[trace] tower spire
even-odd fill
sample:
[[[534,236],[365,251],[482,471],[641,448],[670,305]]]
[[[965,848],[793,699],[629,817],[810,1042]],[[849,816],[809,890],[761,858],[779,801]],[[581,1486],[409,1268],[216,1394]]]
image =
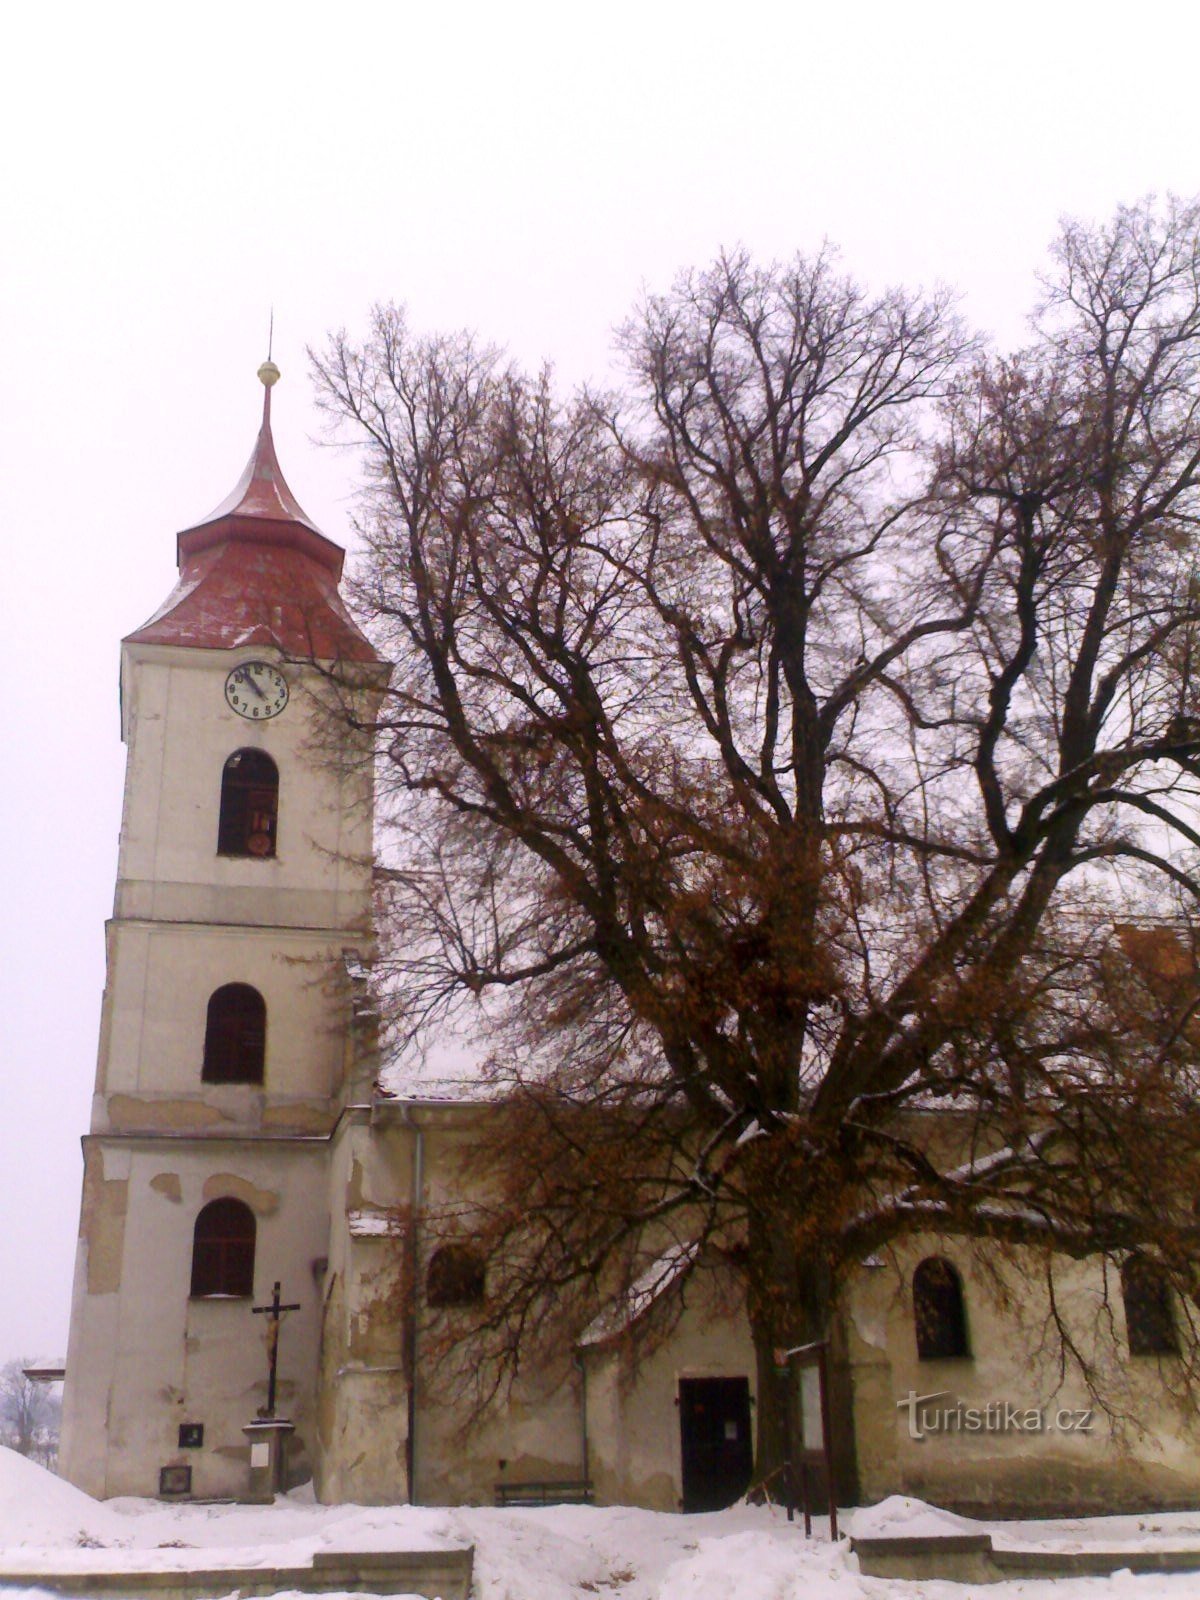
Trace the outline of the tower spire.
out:
[[[236,643],[264,643],[297,655],[374,661],[375,653],[347,613],[336,588],[345,556],[340,546],[323,535],[297,502],[280,469],[271,430],[271,390],[282,374],[270,354],[270,337],[268,355],[256,374],[264,389],[262,421],[249,461],[231,493],[208,516],[178,533],[176,543],[181,579],[174,593],[144,626],[129,636],[130,642],[184,644],[204,648],[227,648]]]
[[[201,529],[214,530],[219,524],[222,538],[230,532],[225,526],[229,518],[237,519],[243,537],[259,538],[262,533],[253,531],[266,522],[300,526],[315,534],[337,554],[336,566],[340,573],[341,551],[324,537],[299,505],[283,477],[276,454],[272,435],[270,409],[271,389],[281,376],[279,367],[269,357],[258,369],[258,377],[264,388],[262,421],[253,451],[241,477],[231,494],[202,521],[180,534],[180,539],[194,545]]]

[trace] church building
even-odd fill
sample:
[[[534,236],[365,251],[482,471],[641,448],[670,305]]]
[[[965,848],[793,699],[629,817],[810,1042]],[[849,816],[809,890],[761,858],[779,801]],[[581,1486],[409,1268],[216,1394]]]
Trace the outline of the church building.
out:
[[[429,1375],[422,1356],[429,1326],[462,1299],[486,1294],[486,1263],[432,1248],[421,1228],[426,1212],[463,1202],[460,1153],[486,1105],[412,1090],[379,1058],[367,978],[374,948],[371,751],[333,715],[338,695],[362,695],[365,716],[388,674],[339,595],[344,553],[309,520],[282,476],[271,434],[271,399],[278,368],[262,365],[263,419],[247,468],[226,501],[177,536],[178,582],[157,612],[121,644],[121,719],[127,774],[91,1125],[84,1139],[84,1175],[59,1470],[89,1494],[239,1499],[253,1489],[273,1430],[287,1432],[284,1487],[312,1478],[322,1501],[449,1503],[574,1498],[700,1510],[732,1502],[750,1478],[755,1359],[744,1317],[698,1295],[668,1339],[635,1358],[618,1314],[589,1331],[554,1369],[526,1375],[507,1406],[475,1425]],[[1101,1350],[1145,1426],[1118,1436],[1071,1375],[1062,1384],[1039,1340],[1037,1271],[1006,1296],[971,1254],[933,1238],[861,1266],[839,1339],[853,1399],[853,1448],[861,1500],[901,1491],[960,1506],[1046,1508],[1195,1503],[1200,1473],[1189,1413],[1170,1402],[1171,1311],[1130,1281]],[[1090,1268],[1079,1267],[1072,1315],[1097,1330],[1100,1289]],[[669,1263],[644,1296],[669,1288]]]

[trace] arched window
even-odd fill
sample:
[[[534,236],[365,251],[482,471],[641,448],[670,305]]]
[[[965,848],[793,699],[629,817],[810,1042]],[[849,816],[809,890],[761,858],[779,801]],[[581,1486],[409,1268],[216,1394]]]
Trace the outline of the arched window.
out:
[[[429,1263],[426,1288],[428,1304],[432,1307],[453,1307],[477,1303],[483,1299],[485,1286],[485,1265],[479,1254],[466,1244],[448,1244],[435,1251]]]
[[[232,983],[215,990],[208,1003],[202,1074],[205,1082],[262,1084],[264,1077],[266,1018],[265,1003],[257,990],[246,984]]]
[[[1121,1283],[1130,1353],[1134,1355],[1167,1355],[1179,1353],[1169,1284],[1153,1264],[1140,1257],[1132,1256],[1121,1267]]]
[[[934,1257],[923,1260],[915,1269],[913,1277],[913,1307],[918,1355],[921,1360],[931,1360],[966,1357],[970,1355],[961,1279],[955,1267],[945,1258]]]
[[[270,857],[275,855],[279,780],[277,767],[271,757],[261,750],[243,749],[230,756],[223,767],[217,853],[231,856]]]
[[[227,1296],[250,1297],[253,1293],[256,1228],[254,1216],[248,1206],[232,1197],[212,1201],[199,1212],[194,1226],[191,1290],[192,1297]]]

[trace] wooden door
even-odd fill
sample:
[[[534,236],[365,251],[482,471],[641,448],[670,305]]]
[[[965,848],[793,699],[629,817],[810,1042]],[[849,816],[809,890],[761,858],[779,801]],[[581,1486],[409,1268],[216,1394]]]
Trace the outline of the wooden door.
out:
[[[683,1509],[688,1512],[715,1510],[730,1506],[744,1494],[750,1482],[753,1456],[750,1417],[749,1381],[745,1377],[680,1379],[679,1402],[682,1454]]]

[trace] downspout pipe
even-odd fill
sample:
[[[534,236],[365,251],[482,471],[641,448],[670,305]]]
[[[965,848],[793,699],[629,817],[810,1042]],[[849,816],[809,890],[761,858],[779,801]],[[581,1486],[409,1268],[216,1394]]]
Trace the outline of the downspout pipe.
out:
[[[580,1374],[580,1411],[582,1482],[586,1487],[590,1482],[590,1462],[588,1420],[588,1399],[586,1358],[581,1347],[576,1347],[574,1358]]]
[[[402,1123],[414,1136],[408,1239],[405,1268],[408,1286],[405,1335],[407,1379],[407,1433],[405,1452],[409,1504],[420,1504],[417,1492],[418,1362],[417,1281],[420,1257],[419,1233],[424,1191],[424,1132],[407,1104],[400,1108]]]

